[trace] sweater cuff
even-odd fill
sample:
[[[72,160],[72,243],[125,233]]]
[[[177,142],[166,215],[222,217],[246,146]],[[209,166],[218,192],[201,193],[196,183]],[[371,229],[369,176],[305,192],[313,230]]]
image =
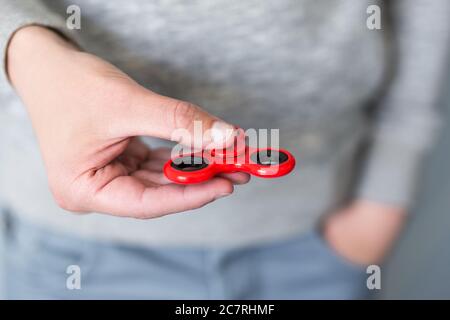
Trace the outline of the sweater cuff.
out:
[[[6,69],[7,48],[12,37],[16,31],[23,27],[31,25],[39,25],[53,29],[64,36],[70,39],[73,39],[73,34],[66,26],[64,18],[52,12],[39,1],[31,0],[12,1],[8,0],[0,0],[0,6],[2,9],[2,17],[0,23],[0,52],[1,56],[0,63],[0,85],[4,86],[9,84]]]
[[[418,181],[421,175],[421,167],[428,148],[419,148],[409,145],[391,140],[381,138],[376,141],[370,150],[356,191],[356,197],[358,198],[406,209],[410,208],[413,202],[416,192]]]

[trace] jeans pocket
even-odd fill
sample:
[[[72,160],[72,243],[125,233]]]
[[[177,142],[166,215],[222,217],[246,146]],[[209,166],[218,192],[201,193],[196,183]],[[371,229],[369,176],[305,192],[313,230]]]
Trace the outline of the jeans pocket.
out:
[[[67,279],[70,272],[70,266],[78,266],[83,276],[83,282],[90,275],[98,257],[98,250],[86,240],[76,237],[59,233],[34,224],[33,222],[25,221],[12,214],[10,218],[10,224],[5,246],[7,257],[8,272],[11,274],[11,278],[24,283],[27,287],[46,288],[65,288]]]
[[[341,270],[357,274],[365,274],[367,266],[360,264],[355,263],[346,258],[339,253],[334,250],[326,240],[323,236],[319,229],[313,231],[312,236],[312,240],[317,249],[319,253],[324,255],[325,257],[332,265]]]

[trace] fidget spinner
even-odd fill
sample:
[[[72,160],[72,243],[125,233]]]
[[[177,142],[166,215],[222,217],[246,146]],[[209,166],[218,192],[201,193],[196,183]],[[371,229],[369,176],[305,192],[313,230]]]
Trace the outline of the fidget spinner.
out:
[[[286,150],[281,149],[263,148],[256,148],[250,147],[245,144],[245,136],[242,129],[239,134],[235,139],[233,146],[225,149],[201,150],[203,151],[178,156],[168,161],[164,167],[164,173],[167,178],[172,181],[179,184],[191,184],[200,183],[208,180],[219,174],[226,173],[241,172],[245,172],[258,177],[267,178],[274,178],[286,175],[294,169],[295,165],[295,159],[293,155]]]

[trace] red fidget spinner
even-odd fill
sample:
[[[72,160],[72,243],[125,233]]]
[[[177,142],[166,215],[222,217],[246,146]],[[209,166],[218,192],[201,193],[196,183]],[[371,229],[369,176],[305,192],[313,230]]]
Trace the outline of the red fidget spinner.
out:
[[[206,181],[218,174],[224,173],[241,172],[245,172],[259,177],[268,178],[274,178],[283,176],[291,172],[295,166],[295,158],[290,152],[281,149],[261,148],[263,149],[249,147],[245,143],[245,137],[243,133],[239,136],[244,137],[243,142],[237,143],[240,137],[236,137],[234,145],[226,149],[219,149],[205,150],[198,152],[180,156],[170,160],[164,165],[164,173],[167,178],[175,183],[184,184],[192,184]]]

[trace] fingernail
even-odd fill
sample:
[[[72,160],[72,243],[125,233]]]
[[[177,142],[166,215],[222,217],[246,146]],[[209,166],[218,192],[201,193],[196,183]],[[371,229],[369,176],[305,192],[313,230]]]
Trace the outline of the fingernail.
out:
[[[211,129],[211,136],[213,143],[217,146],[224,147],[222,146],[227,146],[227,143],[234,134],[235,128],[231,125],[221,121],[215,121],[212,126]]]

